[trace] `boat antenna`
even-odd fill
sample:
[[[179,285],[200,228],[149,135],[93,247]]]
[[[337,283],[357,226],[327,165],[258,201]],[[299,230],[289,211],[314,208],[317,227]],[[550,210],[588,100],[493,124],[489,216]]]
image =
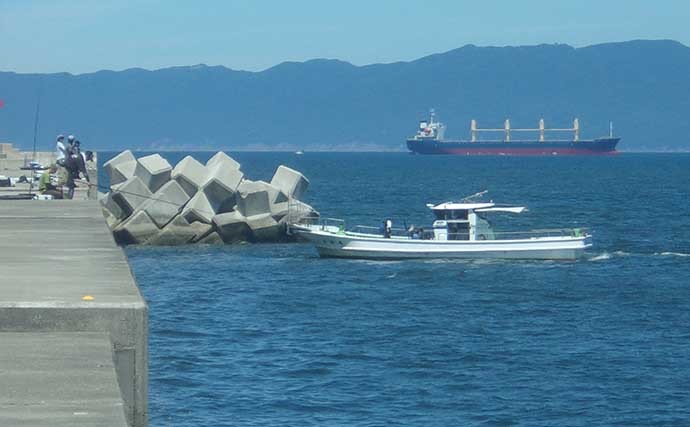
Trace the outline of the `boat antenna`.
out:
[[[611,120],[609,124],[610,126],[610,130],[609,137],[612,138],[613,138],[613,123]]]
[[[489,190],[484,190],[480,192],[478,192],[469,196],[464,197],[462,200],[464,202],[468,202],[473,199],[480,197],[489,192],[487,191]]]

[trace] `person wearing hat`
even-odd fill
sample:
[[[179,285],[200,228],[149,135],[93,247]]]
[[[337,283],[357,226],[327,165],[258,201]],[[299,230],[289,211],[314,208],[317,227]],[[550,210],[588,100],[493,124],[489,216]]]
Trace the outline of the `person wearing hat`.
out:
[[[83,174],[87,182],[90,182],[88,174],[86,170],[84,159],[80,150],[80,142],[71,135],[68,139],[72,138],[72,142],[69,144],[68,155],[65,164],[68,173],[66,185],[68,188],[67,198],[72,199],[74,195],[74,190],[76,186],[75,180],[80,179],[80,173]]]
[[[70,134],[67,138],[66,153],[69,154],[69,153],[72,149],[72,147],[76,140],[76,138],[74,135]]]
[[[56,139],[56,163],[60,166],[64,166],[65,160],[67,154],[67,150],[64,141],[64,135],[58,135]]]
[[[84,178],[88,183],[90,180],[86,167],[86,162],[89,158],[93,159],[93,154],[90,150],[85,153],[81,152],[80,145],[80,141],[76,140],[73,142],[72,157],[76,158],[77,168],[78,172],[82,174]]]

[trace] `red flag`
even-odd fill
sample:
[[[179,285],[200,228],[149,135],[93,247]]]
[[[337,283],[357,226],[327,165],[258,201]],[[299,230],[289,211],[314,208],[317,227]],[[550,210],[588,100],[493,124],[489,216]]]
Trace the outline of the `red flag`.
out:
[[[5,104],[4,103],[4,102],[1,98],[0,101],[0,108],[3,108]]]

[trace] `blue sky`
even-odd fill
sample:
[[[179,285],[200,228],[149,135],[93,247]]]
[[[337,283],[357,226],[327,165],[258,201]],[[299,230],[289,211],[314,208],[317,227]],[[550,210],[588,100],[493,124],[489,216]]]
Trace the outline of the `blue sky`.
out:
[[[467,44],[503,46],[548,43],[567,43],[576,47],[605,42],[635,39],[673,39],[690,46],[690,0],[514,0],[496,1],[430,0],[426,1],[362,0],[294,0],[290,1],[232,0],[185,1],[159,0],[0,0],[0,71],[88,73],[103,69],[119,70],[134,67],[153,69],[171,66],[203,63],[247,70],[261,70],[285,61],[301,61],[313,58],[338,58],[358,65],[410,60],[429,54],[442,52]]]

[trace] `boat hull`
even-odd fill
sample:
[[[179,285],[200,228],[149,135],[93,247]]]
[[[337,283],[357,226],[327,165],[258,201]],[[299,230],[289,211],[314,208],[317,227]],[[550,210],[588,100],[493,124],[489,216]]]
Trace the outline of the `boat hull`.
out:
[[[415,240],[404,238],[378,238],[354,236],[326,231],[303,229],[295,233],[301,238],[314,244],[320,256],[328,257],[386,260],[405,259],[443,259],[448,258],[485,259],[489,258],[510,259],[574,260],[583,256],[585,250],[591,246],[590,236],[570,236],[546,237],[510,240],[464,241]]]
[[[421,154],[483,155],[523,155],[528,156],[551,155],[609,155],[617,153],[616,147],[621,138],[603,138],[591,140],[571,141],[548,141],[544,142],[534,141],[514,141],[510,142],[498,141],[480,141],[476,142],[458,141],[444,141],[425,138],[421,139],[407,139],[407,147],[412,153]]]

